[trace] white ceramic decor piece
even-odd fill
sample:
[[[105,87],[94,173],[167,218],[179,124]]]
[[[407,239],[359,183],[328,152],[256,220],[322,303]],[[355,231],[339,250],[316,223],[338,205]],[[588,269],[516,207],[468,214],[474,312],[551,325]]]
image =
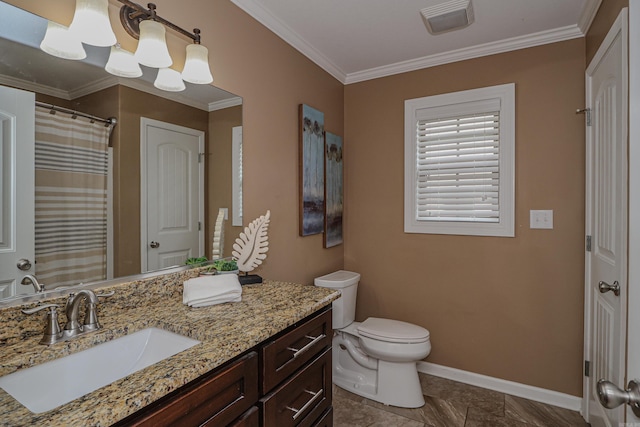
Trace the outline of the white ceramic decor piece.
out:
[[[218,259],[223,257],[224,241],[224,225],[225,219],[224,208],[220,208],[218,214],[215,225],[214,229],[212,245],[212,260]]]
[[[267,231],[270,220],[270,211],[267,211],[266,215],[261,216],[250,223],[239,236],[233,246],[232,256],[236,259],[240,271],[245,272],[249,272],[259,266],[267,256],[268,246],[268,240]]]

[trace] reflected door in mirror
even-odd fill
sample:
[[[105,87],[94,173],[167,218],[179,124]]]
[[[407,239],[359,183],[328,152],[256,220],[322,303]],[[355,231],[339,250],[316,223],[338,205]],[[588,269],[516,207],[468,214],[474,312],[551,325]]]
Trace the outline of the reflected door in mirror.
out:
[[[34,262],[34,157],[35,94],[24,91],[0,86],[0,256],[0,297],[8,297],[18,294],[34,293],[33,287],[20,285],[20,279],[31,271],[24,271],[18,268],[19,259],[26,259]]]

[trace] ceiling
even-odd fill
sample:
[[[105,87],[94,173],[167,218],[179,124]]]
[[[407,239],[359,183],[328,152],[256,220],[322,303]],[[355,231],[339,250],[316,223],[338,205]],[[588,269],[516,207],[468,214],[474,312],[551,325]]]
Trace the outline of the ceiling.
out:
[[[433,36],[428,32],[420,14],[421,9],[447,0],[230,0],[343,83],[347,84],[462,60],[576,38],[584,36],[602,0],[472,0],[476,22],[465,28]]]

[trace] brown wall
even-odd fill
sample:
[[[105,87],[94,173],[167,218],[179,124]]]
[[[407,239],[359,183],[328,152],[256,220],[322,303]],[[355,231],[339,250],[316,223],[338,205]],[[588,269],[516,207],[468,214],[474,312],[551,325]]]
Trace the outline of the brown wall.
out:
[[[343,245],[323,250],[322,234],[303,238],[298,235],[298,134],[298,104],[305,103],[325,112],[325,129],[339,135],[343,135],[344,99],[344,86],[289,45],[227,0],[187,0],[179,2],[171,0],[155,0],[159,15],[186,29],[197,27],[202,30],[202,43],[209,48],[211,65],[215,85],[243,97],[244,191],[244,217],[246,223],[271,209],[268,257],[257,272],[264,277],[306,283],[311,283],[314,277],[341,268],[343,264]],[[74,0],[59,0],[54,3],[35,0],[9,0],[8,2],[64,24],[70,23],[73,15]],[[118,258],[127,264],[118,273],[127,275],[139,261],[139,244],[128,245],[120,243],[116,249]],[[134,49],[135,41],[127,36],[114,24],[120,42],[125,48]],[[111,0],[112,22],[119,23],[117,13],[120,3]],[[180,63],[184,54],[170,45],[175,62]],[[133,212],[123,211],[121,221],[135,216]],[[186,46],[187,40],[168,36]],[[125,202],[132,207],[139,202],[132,199]],[[132,153],[132,161],[137,159],[140,154]],[[135,227],[128,232],[136,233]]]
[[[369,316],[389,317],[414,323],[430,329],[433,348],[429,362],[580,396],[582,391],[582,347],[584,244],[584,121],[574,110],[584,104],[584,38],[446,65],[350,85],[345,88],[345,148],[346,176],[345,267],[363,274],[358,294],[357,317],[360,321]],[[516,238],[502,238],[415,234],[403,233],[404,151],[404,100],[408,99],[512,82],[516,83]],[[554,230],[529,230],[529,209],[554,209]]]
[[[207,187],[208,200],[207,231],[206,254],[210,257],[211,251],[213,229],[219,208],[228,208],[229,216],[225,224],[223,257],[231,256],[232,246],[239,233],[243,231],[243,227],[232,225],[232,127],[242,126],[242,106],[227,108],[209,113],[209,143],[207,151]]]
[[[597,50],[623,7],[629,7],[629,0],[602,0],[599,10],[588,31],[586,37],[586,63],[588,64],[593,58]]]

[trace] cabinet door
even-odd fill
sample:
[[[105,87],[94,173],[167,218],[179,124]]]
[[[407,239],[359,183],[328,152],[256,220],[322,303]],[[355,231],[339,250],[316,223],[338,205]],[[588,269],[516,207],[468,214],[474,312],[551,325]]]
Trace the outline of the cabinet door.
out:
[[[320,419],[316,421],[313,425],[313,427],[333,427],[333,409],[331,406],[321,417]]]
[[[262,381],[261,390],[262,394],[266,394],[277,385],[294,373],[323,350],[331,345],[333,331],[331,322],[332,314],[330,309],[317,315],[291,331],[265,345],[261,348],[262,370]]]
[[[150,427],[177,426],[186,427],[191,426],[212,425],[221,426],[228,425],[250,408],[258,400],[258,370],[257,355],[254,351],[245,356],[224,369],[205,375],[200,379],[184,387],[174,396],[170,396],[151,405],[121,425]]]
[[[329,348],[299,372],[287,380],[270,394],[260,400],[263,407],[263,427],[311,426],[321,417],[322,413],[332,405],[331,348]]]
[[[230,427],[260,427],[259,416],[259,409],[255,406],[251,408],[229,426]],[[201,427],[212,427],[216,426],[216,424],[207,422]]]

